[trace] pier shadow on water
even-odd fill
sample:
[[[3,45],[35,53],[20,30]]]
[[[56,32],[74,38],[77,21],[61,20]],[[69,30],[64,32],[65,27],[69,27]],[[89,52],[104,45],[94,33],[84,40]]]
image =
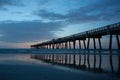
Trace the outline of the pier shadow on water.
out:
[[[43,61],[43,62],[48,63],[55,65],[63,66],[76,69],[86,71],[92,72],[103,73],[108,73],[118,75],[116,76],[120,77],[120,58],[119,51],[106,51],[102,52],[104,51],[100,51],[94,50],[96,51],[92,51],[86,50],[88,51],[82,51],[82,52],[80,51],[79,53],[61,54],[45,54],[35,55],[31,55],[31,58]]]

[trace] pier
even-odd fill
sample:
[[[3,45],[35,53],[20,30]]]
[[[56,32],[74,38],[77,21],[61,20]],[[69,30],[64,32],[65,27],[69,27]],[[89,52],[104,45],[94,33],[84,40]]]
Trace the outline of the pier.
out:
[[[114,34],[116,37],[116,41],[118,45],[118,49],[120,49],[120,43],[118,34],[119,36],[120,34],[120,22],[113,24],[104,26],[99,28],[94,29],[87,31],[72,35],[56,39],[51,39],[53,40],[48,41],[33,45],[31,45],[31,48],[40,48],[55,49],[64,49],[62,48],[67,49],[71,49],[72,45],[74,50],[75,48],[76,50],[76,43],[78,40],[79,44],[79,49],[81,49],[81,43],[82,41],[84,45],[84,49],[89,49],[90,40],[93,39],[94,49],[96,49],[96,44],[99,44],[99,49],[103,49],[102,48],[101,42],[102,36],[109,35],[110,35],[109,44],[109,48],[111,51],[112,47],[112,39]],[[96,43],[96,38],[98,41],[98,43]],[[85,41],[88,40],[86,45]]]
[[[120,42],[119,38],[120,32],[120,22],[116,23],[108,25],[98,28],[90,30],[76,34],[75,34],[68,36],[56,39],[53,39],[49,41],[44,42],[32,45],[31,44],[31,48],[41,49],[50,50],[68,50],[69,53],[49,53],[36,55],[32,55],[31,58],[38,59],[48,63],[56,64],[57,65],[66,66],[79,69],[93,71],[102,72],[103,70],[102,66],[103,58],[102,60],[103,55],[109,55],[109,59],[108,62],[110,66],[112,74],[113,73],[115,73],[120,74]],[[109,45],[107,49],[103,49],[102,42],[101,44],[101,39],[105,36],[108,35],[109,37]],[[116,64],[118,69],[117,70],[117,71],[114,70],[113,59],[113,55],[117,56],[118,63]],[[116,39],[117,49],[113,49],[113,35],[114,35]],[[92,42],[93,48],[91,49],[90,45],[90,41],[92,38]],[[94,59],[92,63],[90,58]]]

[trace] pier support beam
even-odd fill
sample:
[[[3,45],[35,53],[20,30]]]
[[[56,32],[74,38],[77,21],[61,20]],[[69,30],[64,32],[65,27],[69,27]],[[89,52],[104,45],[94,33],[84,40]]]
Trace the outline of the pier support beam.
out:
[[[67,49],[68,45],[67,47],[67,42],[65,42],[65,49]]]
[[[71,42],[69,40],[69,49],[71,49]]]
[[[89,49],[90,39],[91,38],[88,38],[87,47],[87,49]]]
[[[76,49],[76,40],[74,40],[73,43],[73,49]]]
[[[81,41],[79,39],[79,49],[81,49]]]
[[[96,43],[95,38],[93,38],[94,50],[96,50]]]
[[[101,70],[102,58],[101,51],[99,51],[99,70]],[[101,39],[102,38],[98,38],[99,46],[100,50],[102,50]]]
[[[99,46],[100,49],[102,49],[101,40],[101,38],[98,38]]]
[[[116,37],[118,48],[120,51],[120,43],[118,34],[116,34]]]
[[[60,49],[62,49],[62,43],[60,43]]]
[[[90,69],[90,65],[89,56],[89,50],[87,56],[87,57],[88,69]],[[88,38],[87,47],[87,51],[89,49],[90,39],[91,38]]]
[[[84,49],[86,49],[85,39],[84,41],[83,39]]]
[[[112,48],[112,34],[110,34],[110,38],[109,45],[109,50],[113,49]]]
[[[64,43],[60,43],[62,44],[62,49],[64,49]]]
[[[55,47],[53,43],[52,45],[52,49],[56,48]]]
[[[95,38],[93,38],[94,50],[94,71],[96,67],[96,50],[95,52],[96,48],[96,43]]]

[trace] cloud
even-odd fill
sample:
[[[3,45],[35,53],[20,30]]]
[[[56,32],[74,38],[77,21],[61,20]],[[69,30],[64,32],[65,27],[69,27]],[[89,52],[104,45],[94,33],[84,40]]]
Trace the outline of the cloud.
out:
[[[7,10],[7,6],[23,6],[23,5],[22,1],[18,0],[0,0],[0,9]]]
[[[68,21],[73,22],[85,22],[98,21],[103,20],[101,21],[107,20],[108,21],[109,20],[116,19],[120,18],[120,14],[119,16],[120,12],[120,4],[119,6],[120,2],[119,0],[113,0],[109,1],[107,0],[103,2],[102,1],[99,3],[97,3],[83,7],[82,7],[78,9],[72,10],[68,13],[70,14],[67,14],[68,18]]]
[[[36,12],[33,14],[40,16],[42,18],[46,18],[52,20],[61,20],[66,18],[66,16],[64,15],[58,14],[53,12],[49,12],[45,10],[40,10]]]
[[[49,2],[49,0],[36,0],[37,3],[39,5],[43,5]],[[32,0],[34,1],[35,1],[35,0]]]
[[[62,15],[64,14],[59,14],[54,12],[50,12],[43,10],[39,10],[33,14],[36,15],[44,19],[44,18],[52,20],[66,20],[66,22],[74,24],[77,23],[81,23],[82,21],[82,23],[86,22],[87,24],[87,22],[100,21],[107,21],[120,18],[120,7],[119,3],[120,5],[120,0],[107,0],[103,1],[99,0],[97,1],[93,4],[90,4],[86,6],[81,7],[78,9],[73,9],[68,12],[69,13]]]
[[[0,23],[0,33],[2,36],[0,37],[0,41],[11,42],[21,42],[19,43],[24,42],[30,42],[44,40],[50,39],[54,37],[56,37],[54,33],[56,31],[60,31],[63,26],[62,22],[49,22],[45,23],[40,21],[27,21],[29,22],[25,21],[27,22],[21,21],[23,22],[8,22]]]
[[[47,0],[0,0],[0,6],[1,8],[7,6],[20,6],[27,5],[32,2],[33,3],[38,3],[36,4],[40,6],[45,4],[49,1]]]
[[[0,6],[11,5],[13,5],[13,0],[0,0]]]
[[[0,6],[4,6],[9,5],[14,6],[18,6],[22,5],[22,1],[14,0],[0,0]]]

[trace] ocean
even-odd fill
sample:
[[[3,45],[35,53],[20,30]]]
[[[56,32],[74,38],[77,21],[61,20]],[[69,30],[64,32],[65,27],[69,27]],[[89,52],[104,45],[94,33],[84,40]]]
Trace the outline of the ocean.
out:
[[[31,58],[31,55],[55,54],[62,54],[73,55],[73,54],[72,50],[54,50],[40,49],[42,50],[34,49],[0,49],[0,80],[119,80],[120,78],[120,76],[117,74],[111,73],[111,67],[109,63],[109,57],[110,59],[109,53],[103,53],[102,58],[102,62],[101,66],[104,70],[103,72],[99,72],[84,70],[77,69],[64,66],[56,65],[54,63],[54,65],[50,63],[46,63],[40,60]],[[116,53],[112,55],[112,62],[114,66],[114,71],[116,72],[118,71],[118,67],[119,59],[118,55]],[[94,64],[94,56],[91,52],[89,59],[90,57],[90,62],[92,68]],[[84,62],[84,54],[80,54],[76,52],[76,60],[78,61],[77,55],[81,55],[81,64],[85,63]],[[96,58],[96,66],[98,66],[99,60],[99,56],[97,53]],[[87,63],[86,61],[86,64],[88,67]],[[77,61],[76,63],[78,63]],[[86,56],[87,58],[87,55]]]

